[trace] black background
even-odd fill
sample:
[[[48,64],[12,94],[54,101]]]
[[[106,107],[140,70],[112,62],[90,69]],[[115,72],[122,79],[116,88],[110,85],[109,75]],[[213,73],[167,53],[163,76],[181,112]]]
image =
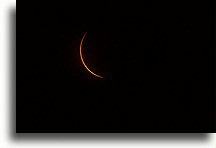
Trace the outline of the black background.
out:
[[[96,2],[49,5],[42,5],[38,4],[24,9],[18,32],[20,45],[17,52],[17,115],[17,133],[28,132],[102,132],[215,132],[214,61],[214,16],[212,2],[207,3],[169,2],[146,1],[142,3],[134,3]],[[98,78],[89,73],[82,64],[79,54],[79,45],[82,38],[87,31],[83,46],[83,56],[86,63],[91,70],[106,79]]]

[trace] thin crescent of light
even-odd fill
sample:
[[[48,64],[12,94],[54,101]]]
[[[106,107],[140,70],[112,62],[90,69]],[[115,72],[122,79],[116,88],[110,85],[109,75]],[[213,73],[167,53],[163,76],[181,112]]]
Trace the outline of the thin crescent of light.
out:
[[[80,44],[80,57],[83,64],[88,71],[95,76],[101,78],[105,78],[101,76],[96,74],[89,69],[85,63],[82,56],[82,47],[83,41],[87,33],[88,32],[86,32],[83,37]]]

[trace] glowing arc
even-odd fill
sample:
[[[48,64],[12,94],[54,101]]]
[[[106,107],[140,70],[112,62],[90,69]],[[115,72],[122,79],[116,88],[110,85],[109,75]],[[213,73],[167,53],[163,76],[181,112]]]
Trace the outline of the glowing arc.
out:
[[[101,76],[96,74],[89,69],[85,63],[83,58],[82,55],[82,49],[83,41],[87,33],[88,32],[86,32],[83,37],[80,44],[80,57],[83,64],[88,71],[95,76],[101,78],[105,78]]]

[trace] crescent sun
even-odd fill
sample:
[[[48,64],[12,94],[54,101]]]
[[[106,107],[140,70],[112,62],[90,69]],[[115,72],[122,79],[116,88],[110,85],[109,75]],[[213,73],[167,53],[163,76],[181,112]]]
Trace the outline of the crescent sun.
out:
[[[89,72],[95,76],[101,78],[105,78],[101,76],[96,74],[89,69],[85,63],[83,58],[82,55],[82,49],[83,41],[87,33],[87,31],[82,38],[80,45],[80,57],[82,62],[84,66]]]

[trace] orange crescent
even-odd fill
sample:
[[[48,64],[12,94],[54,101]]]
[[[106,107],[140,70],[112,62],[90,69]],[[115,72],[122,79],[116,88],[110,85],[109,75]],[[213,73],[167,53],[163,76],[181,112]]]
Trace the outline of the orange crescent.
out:
[[[95,76],[101,78],[105,78],[101,76],[96,74],[89,69],[85,63],[82,56],[82,47],[83,41],[87,33],[88,32],[86,32],[83,37],[80,44],[80,57],[83,64],[88,71]]]

